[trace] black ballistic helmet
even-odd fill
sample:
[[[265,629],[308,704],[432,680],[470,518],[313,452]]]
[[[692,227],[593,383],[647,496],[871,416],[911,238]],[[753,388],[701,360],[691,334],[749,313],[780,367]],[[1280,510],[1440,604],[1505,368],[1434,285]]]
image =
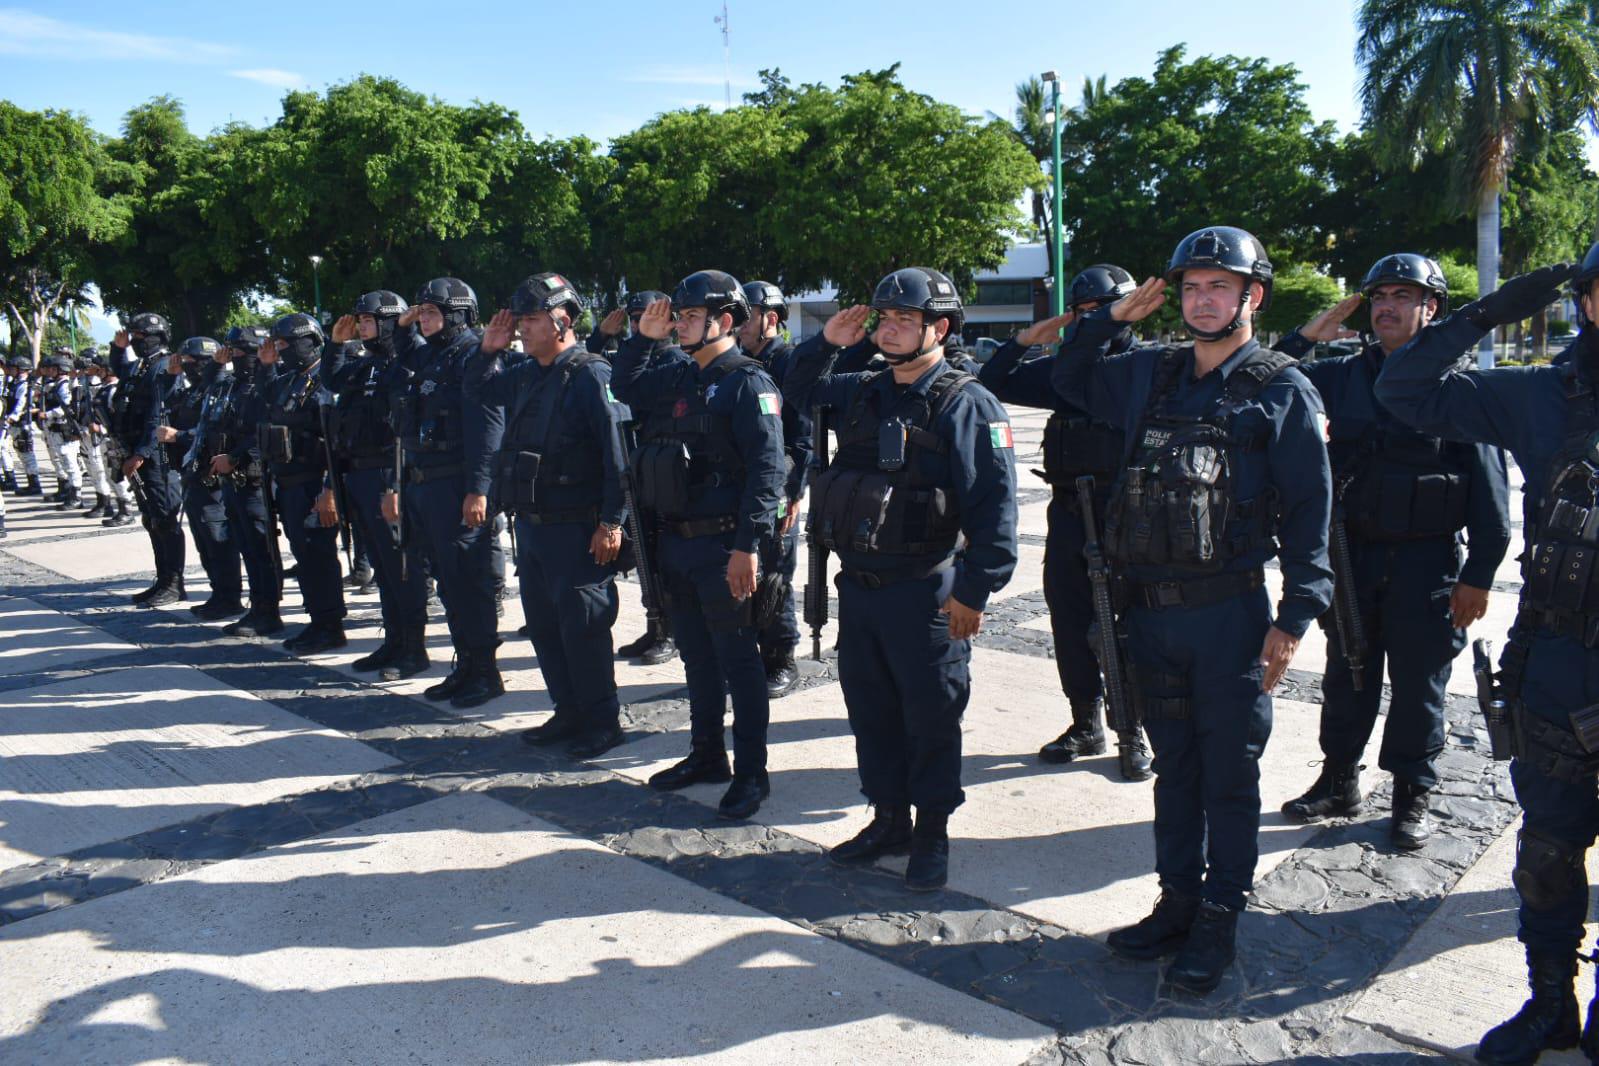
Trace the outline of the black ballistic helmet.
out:
[[[509,309],[513,315],[523,316],[542,311],[546,312],[565,307],[573,322],[585,311],[586,303],[564,276],[554,272],[544,272],[529,277],[522,282],[512,294]]]
[[[964,309],[957,288],[949,278],[939,271],[920,267],[908,267],[893,272],[882,279],[875,287],[870,305],[872,309],[878,311],[892,309],[921,311],[928,320],[944,317],[950,320],[948,335],[959,334],[964,324]]]
[[[269,331],[264,327],[257,325],[231,327],[227,333],[224,342],[227,347],[253,354],[259,351],[260,347],[269,337]]]
[[[164,340],[169,340],[171,335],[171,329],[169,321],[163,316],[157,313],[145,312],[134,316],[128,321],[127,329],[129,333],[139,333],[147,336],[158,335]]]
[[[749,305],[740,283],[728,273],[714,270],[702,270],[689,275],[678,284],[671,297],[671,304],[674,312],[689,308],[704,307],[710,315],[731,314],[735,328],[749,318]]]
[[[58,348],[43,360],[43,365],[64,372],[70,372],[74,366],[74,358],[70,348]]]
[[[376,290],[362,295],[355,302],[352,313],[356,315],[370,315],[381,320],[387,318],[397,318],[409,309],[405,300],[396,293],[388,290]]]
[[[1384,257],[1371,267],[1361,282],[1360,292],[1369,298],[1372,292],[1380,286],[1391,284],[1402,284],[1422,287],[1439,300],[1438,315],[1442,315],[1448,308],[1448,284],[1441,268],[1434,260],[1414,253],[1397,253]]]
[[[99,347],[91,345],[84,348],[78,353],[80,360],[101,365],[103,365],[103,359]]]
[[[275,339],[291,343],[298,339],[306,337],[314,337],[316,344],[320,346],[324,340],[322,327],[313,316],[303,313],[292,313],[276,320],[271,328],[270,336]]]
[[[100,364],[93,358],[86,355],[81,355],[76,358],[75,366],[78,371],[83,372],[99,368]]]
[[[1066,299],[1066,308],[1074,311],[1086,303],[1111,304],[1129,295],[1137,288],[1137,283],[1129,272],[1114,264],[1096,264],[1086,268],[1072,279]]]
[[[476,325],[478,310],[478,302],[474,290],[461,279],[450,277],[439,277],[431,280],[420,288],[413,304],[433,304],[439,308],[448,322],[466,326]],[[456,313],[460,317],[452,319],[452,313]]]
[[[58,358],[64,356],[69,359],[73,358],[75,354],[70,346],[66,345],[59,345],[52,350],[52,356]]]
[[[35,368],[30,354],[23,353],[14,355],[10,357],[8,364],[13,370],[27,371],[31,371]]]
[[[221,345],[213,338],[201,336],[188,338],[183,343],[179,350],[179,356],[208,362],[213,361],[215,356],[221,350]]]
[[[1578,273],[1571,283],[1572,298],[1576,303],[1576,313],[1580,323],[1587,325],[1587,317],[1581,306],[1580,298],[1589,288],[1593,281],[1599,278],[1599,243],[1595,243],[1588,250],[1581,261]]]
[[[780,323],[786,322],[788,315],[788,306],[782,291],[774,284],[766,281],[758,280],[745,283],[742,288],[747,301],[751,308],[763,312],[776,312]]]
[[[1264,292],[1258,313],[1269,309],[1272,295],[1273,269],[1263,246],[1253,235],[1237,227],[1215,226],[1191,233],[1180,242],[1169,261],[1165,276],[1168,283],[1180,283],[1184,272],[1191,269],[1212,269],[1225,271],[1262,284]],[[1185,322],[1185,327],[1197,338],[1209,341],[1220,340],[1233,334],[1244,325],[1243,311],[1249,291],[1247,284],[1240,299],[1239,312],[1230,325],[1219,331],[1202,331]]]
[[[657,290],[643,290],[628,293],[624,305],[625,312],[630,318],[640,316],[646,311],[650,304],[670,299],[667,293]]]

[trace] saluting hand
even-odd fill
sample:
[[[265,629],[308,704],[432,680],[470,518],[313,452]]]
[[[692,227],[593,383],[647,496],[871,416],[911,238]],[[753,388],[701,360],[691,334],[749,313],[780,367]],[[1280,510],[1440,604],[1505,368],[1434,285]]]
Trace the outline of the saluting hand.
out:
[[[406,311],[401,314],[398,319],[398,325],[404,327],[408,327],[414,324],[418,321],[421,311],[421,305],[409,306]]]
[[[616,308],[609,312],[600,322],[598,329],[601,334],[608,337],[613,337],[620,334],[627,320],[627,314],[625,308]]]
[[[866,337],[865,324],[871,313],[870,307],[863,305],[855,305],[838,312],[830,318],[824,327],[823,334],[827,342],[839,347],[849,347],[862,341]]]
[[[1134,323],[1142,320],[1154,312],[1164,303],[1167,284],[1162,278],[1150,277],[1138,286],[1133,293],[1111,305],[1110,315],[1113,320],[1125,323]]]
[[[643,336],[653,340],[664,340],[672,333],[673,319],[670,300],[663,299],[652,302],[641,316],[638,329]]]
[[[355,315],[347,314],[338,318],[333,325],[330,338],[337,343],[345,343],[357,339],[359,335],[358,321]]]
[[[1301,336],[1314,343],[1323,343],[1334,340],[1353,339],[1359,336],[1358,331],[1346,328],[1342,325],[1358,308],[1363,300],[1362,294],[1355,293],[1341,301],[1331,308],[1319,314],[1298,330]]]
[[[509,310],[501,309],[495,313],[484,330],[480,345],[480,351],[485,354],[495,354],[507,348],[511,342],[515,329],[514,317]]]
[[[1053,344],[1058,341],[1060,333],[1078,317],[1075,311],[1068,311],[1060,315],[1054,316],[1034,324],[1016,334],[1015,341],[1024,347]]]
[[[119,330],[114,334],[112,345],[121,348],[127,348],[131,342],[131,338],[126,330]]]
[[[963,604],[952,595],[948,598],[940,609],[940,613],[947,616],[950,635],[952,639],[961,640],[969,639],[979,632],[983,619],[983,612],[975,610]]]

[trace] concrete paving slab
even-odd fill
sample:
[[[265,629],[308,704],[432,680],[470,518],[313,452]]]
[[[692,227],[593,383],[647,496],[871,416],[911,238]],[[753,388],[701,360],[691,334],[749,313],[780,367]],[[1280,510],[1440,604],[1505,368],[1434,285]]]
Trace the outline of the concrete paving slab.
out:
[[[29,674],[58,669],[120,653],[135,651],[135,647],[93,627],[81,624],[32,600],[16,597],[0,597],[0,675]]]
[[[1152,786],[1120,781],[1113,753],[1058,769],[1036,761],[1037,747],[1058,735],[1069,721],[1053,663],[1045,658],[979,649],[973,655],[974,695],[965,720],[963,778],[968,801],[952,817],[951,887],[1075,931],[1096,936],[1144,916],[1158,892],[1153,871]],[[829,847],[859,831],[866,817],[842,692],[836,683],[772,703],[769,758],[773,793],[755,820]],[[1306,765],[1320,756],[1316,741],[1319,706],[1278,699],[1274,731],[1262,763],[1263,818],[1260,877],[1300,846],[1318,829],[1284,823],[1276,808],[1306,787],[1313,774]],[[640,781],[687,754],[687,731],[652,734],[617,749],[595,762]],[[725,786],[706,785],[684,790],[686,796],[713,807]],[[886,863],[902,870],[903,859]]]
[[[112,535],[112,529],[101,526],[99,517],[88,521],[80,516],[92,504],[92,496],[79,507],[63,512],[56,511],[54,502],[25,507],[26,499],[20,501],[8,496],[6,503],[6,527],[8,535],[4,543],[9,545],[30,541],[89,533],[100,535]]]
[[[0,695],[0,846],[0,869],[188,820],[217,811],[317,788],[389,765],[388,757],[335,731],[326,730],[196,670],[177,666],[138,666]]]
[[[1018,532],[1023,535],[1046,536],[1048,532],[1048,511],[1049,501],[1044,500],[1034,503],[1024,504],[1018,508]]]
[[[154,571],[148,536],[142,530],[134,529],[87,538],[70,539],[11,545],[9,539],[3,550],[18,558],[41,566],[65,577],[80,581],[102,581],[113,576]],[[198,555],[190,539],[186,549],[188,561],[198,561]]]
[[[1469,1059],[1485,1030],[1515,1014],[1527,996],[1524,949],[1516,939],[1518,901],[1510,880],[1516,849],[1516,826],[1512,826],[1484,853],[1374,983],[1353,1004],[1346,1017],[1378,1028],[1408,1042]],[[1578,1004],[1587,1004],[1594,994],[1594,970],[1586,965],[1578,968]],[[1579,1063],[1587,1061],[1578,1052],[1542,1054],[1538,1063]],[[1589,884],[1599,884],[1599,855],[1590,850],[1588,860]]]
[[[626,1062],[715,1064],[765,1062],[918,1064],[952,1062],[1015,1066],[1052,1037],[1036,1023],[709,892],[481,796],[457,794],[333,833],[39,917],[0,932],[0,1059],[14,1063],[191,1061],[215,1048],[233,1063],[380,1062],[552,1064]]]
[[[1008,584],[1001,590],[990,597],[991,602],[1000,602],[1025,593],[1038,591],[1043,588],[1043,566],[1044,548],[1041,544],[1021,543],[1018,547],[1018,563]]]

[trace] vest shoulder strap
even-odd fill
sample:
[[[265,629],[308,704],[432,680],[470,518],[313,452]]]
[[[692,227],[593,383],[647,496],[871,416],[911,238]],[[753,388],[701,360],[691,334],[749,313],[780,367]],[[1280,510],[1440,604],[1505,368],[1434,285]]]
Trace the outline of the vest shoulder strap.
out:
[[[1229,375],[1224,391],[1224,401],[1230,406],[1237,406],[1256,399],[1268,383],[1289,367],[1297,365],[1298,361],[1291,356],[1271,349],[1259,348]]]

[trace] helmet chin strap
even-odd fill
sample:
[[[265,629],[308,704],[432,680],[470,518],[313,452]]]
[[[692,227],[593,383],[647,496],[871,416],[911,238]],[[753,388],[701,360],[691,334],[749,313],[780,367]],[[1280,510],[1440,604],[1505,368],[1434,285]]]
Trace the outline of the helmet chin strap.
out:
[[[727,334],[720,333],[715,337],[710,336],[709,330],[713,317],[719,322],[720,314],[712,316],[707,307],[707,314],[701,340],[692,344],[681,344],[680,346],[685,353],[692,356],[709,344],[720,339]]]
[[[1221,330],[1199,330],[1184,318],[1184,326],[1196,339],[1208,342],[1223,340],[1231,336],[1244,326],[1246,319],[1245,312],[1248,302],[1250,284],[1246,282],[1241,295],[1237,312],[1232,322]]]
[[[943,342],[936,334],[936,320],[934,325],[924,324],[922,334],[924,342],[918,350],[912,353],[903,355],[895,355],[885,351],[881,352],[885,360],[892,366],[900,366],[927,355],[943,346]],[[927,341],[929,330],[932,330],[932,339]]]

